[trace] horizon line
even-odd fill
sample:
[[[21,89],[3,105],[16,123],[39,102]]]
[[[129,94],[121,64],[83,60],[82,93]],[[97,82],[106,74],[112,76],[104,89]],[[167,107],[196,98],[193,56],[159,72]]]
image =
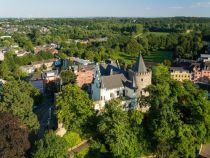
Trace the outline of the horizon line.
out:
[[[36,16],[32,17],[20,16],[22,17],[11,16],[7,16],[9,17],[0,17],[0,19],[69,19],[67,18],[71,19],[82,18],[80,19],[84,18],[82,19],[86,18],[84,19],[93,18],[174,18],[178,17],[193,18],[210,18],[210,16],[147,16],[149,17],[145,16],[140,17],[142,16],[54,16],[44,17],[40,17]]]

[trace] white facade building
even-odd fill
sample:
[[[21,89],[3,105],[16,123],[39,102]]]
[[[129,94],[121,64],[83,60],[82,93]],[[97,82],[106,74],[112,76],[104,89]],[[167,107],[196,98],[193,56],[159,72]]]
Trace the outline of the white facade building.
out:
[[[143,60],[142,56],[140,55],[133,70],[130,70],[129,73],[128,77],[126,77],[125,72],[116,74],[111,73],[111,74],[105,76],[101,75],[100,68],[100,67],[97,63],[95,70],[94,78],[93,82],[91,86],[91,94],[92,98],[95,103],[95,109],[97,110],[101,110],[104,106],[106,102],[116,98],[122,97],[132,99],[134,99],[142,95],[148,95],[148,93],[144,91],[144,88],[151,84],[151,79],[152,75],[151,72],[147,71],[146,67]]]

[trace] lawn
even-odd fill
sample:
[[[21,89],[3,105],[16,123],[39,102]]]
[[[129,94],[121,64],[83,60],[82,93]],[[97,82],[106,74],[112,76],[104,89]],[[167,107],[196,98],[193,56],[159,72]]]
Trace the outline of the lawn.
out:
[[[150,62],[161,63],[165,60],[169,60],[172,61],[173,59],[173,52],[167,51],[157,51],[155,52],[151,52],[150,55],[146,56],[144,56],[144,60],[147,62]],[[137,57],[134,57],[128,54],[122,52],[118,52],[118,53],[113,54],[112,58],[116,60],[121,60],[125,61],[125,63],[129,64],[133,64],[135,62],[136,58]]]
[[[148,32],[145,34],[151,34],[159,36],[165,36],[169,34],[170,33],[164,32]]]

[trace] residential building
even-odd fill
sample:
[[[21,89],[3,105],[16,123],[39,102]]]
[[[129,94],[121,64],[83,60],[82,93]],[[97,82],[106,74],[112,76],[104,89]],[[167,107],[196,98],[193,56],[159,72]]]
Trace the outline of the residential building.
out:
[[[80,87],[88,86],[92,83],[94,74],[94,65],[80,65],[78,66],[77,66],[76,70],[74,70],[75,73],[77,77],[76,80],[77,85]]]
[[[45,83],[53,82],[59,80],[60,80],[60,78],[58,70],[49,70],[51,71],[46,71],[42,73],[42,78],[44,79]]]
[[[58,54],[58,50],[54,48],[55,46],[56,45],[51,46],[50,44],[50,46],[44,45],[42,46],[38,46],[34,47],[34,53],[36,54],[42,51],[47,52],[48,52],[54,55],[54,54]]]
[[[174,67],[171,67],[170,69],[171,77],[176,80],[181,81],[186,80],[190,80],[194,82],[201,82],[208,83],[210,79],[210,61],[207,60],[209,60],[208,57],[210,57],[210,56],[206,55],[201,55],[201,59],[200,57],[196,62],[195,60],[191,60],[179,59],[174,62]]]
[[[170,70],[171,78],[175,80],[182,81],[187,80],[191,80],[192,76],[189,70],[187,70],[182,67],[171,67]]]
[[[16,53],[17,57],[22,57],[26,55],[30,54],[30,52],[24,51],[17,51]]]
[[[21,71],[26,73],[29,74],[36,72],[35,71],[35,69],[33,65],[28,65],[24,66],[21,66],[20,69]]]
[[[39,69],[40,68],[44,65],[48,68],[46,69],[51,69],[53,66],[55,61],[57,61],[57,59],[53,59],[55,58],[51,59],[45,60],[33,62],[32,61],[31,66],[32,64],[35,69]]]
[[[45,89],[44,91],[44,81],[41,75],[41,73],[36,73],[32,75],[29,80],[34,87],[38,89],[41,93],[44,93]]]
[[[88,60],[86,60],[76,57],[70,57],[70,60],[73,61],[74,66],[75,65],[86,65],[94,63]]]

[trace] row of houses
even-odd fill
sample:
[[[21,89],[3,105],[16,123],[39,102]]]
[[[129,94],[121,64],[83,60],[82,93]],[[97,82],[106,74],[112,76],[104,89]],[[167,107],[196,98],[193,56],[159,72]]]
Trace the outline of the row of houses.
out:
[[[210,79],[210,54],[201,54],[201,57],[197,60],[196,60],[176,59],[173,64],[173,67],[170,68],[170,73],[172,78],[179,81],[189,80],[195,82],[199,82],[208,83]]]
[[[46,70],[52,70],[53,67],[55,63],[58,59],[53,58],[53,59],[44,60],[40,61],[32,62],[31,65],[27,65],[23,66],[20,67],[21,71],[26,72],[24,73],[30,74],[34,73],[37,69],[39,69],[44,66],[46,67]]]
[[[40,46],[38,46],[34,47],[34,53],[36,54],[42,51],[47,52],[49,52],[54,55],[57,54],[58,54],[58,50],[57,50],[60,46],[54,43],[51,43],[51,44]]]

